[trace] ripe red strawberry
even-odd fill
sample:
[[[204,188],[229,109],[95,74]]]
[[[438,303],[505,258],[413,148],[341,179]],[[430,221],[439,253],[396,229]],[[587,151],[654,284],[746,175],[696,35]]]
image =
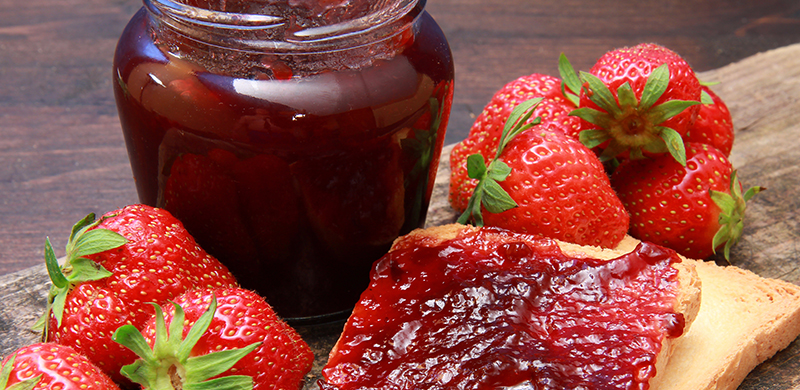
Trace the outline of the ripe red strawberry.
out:
[[[730,163],[723,153],[711,146],[697,143],[687,143],[687,162],[685,168],[669,156],[625,162],[618,167],[612,176],[612,184],[631,216],[630,234],[634,237],[668,247],[687,257],[702,259],[708,258],[723,245],[725,258],[729,258],[730,247],[738,240],[742,233],[745,202],[760,191],[761,187],[752,187],[743,196],[741,186]]]
[[[655,44],[641,44],[635,47],[617,49],[604,54],[588,73],[580,73],[583,84],[579,109],[572,114],[584,119],[580,139],[589,148],[602,147],[601,160],[609,160],[629,152],[634,159],[646,152],[656,154],[668,152],[679,162],[685,162],[685,153],[681,138],[695,121],[701,97],[701,87],[696,75],[687,62],[671,50]]]
[[[17,350],[3,360],[0,376],[0,389],[26,389],[41,390],[50,389],[73,390],[119,390],[118,386],[104,373],[84,356],[78,353],[70,347],[52,343],[36,343]]]
[[[520,104],[509,118],[508,131],[501,140],[498,155],[486,168],[482,161],[482,156],[477,154],[469,157],[470,177],[480,180],[467,209],[458,221],[462,223],[472,220],[478,225],[496,226],[514,231],[538,235],[584,245],[615,247],[624,237],[628,229],[628,216],[622,204],[612,189],[602,164],[593,152],[562,131],[553,123],[538,125],[528,129],[523,124],[532,113],[522,115],[536,100]],[[489,212],[482,215],[484,209]]]
[[[313,353],[296,331],[280,320],[262,297],[252,291],[239,288],[222,288],[218,289],[196,289],[177,297],[175,301],[158,308],[141,332],[131,325],[120,328],[114,336],[115,340],[133,349],[142,358],[123,368],[123,373],[145,389],[177,389],[193,386],[210,386],[205,388],[250,389],[299,389],[313,362]]]
[[[118,371],[122,366],[133,361],[136,355],[111,340],[112,333],[123,324],[142,325],[154,311],[148,302],[162,303],[190,289],[201,287],[235,286],[236,282],[225,266],[200,248],[178,220],[164,210],[142,205],[133,205],[108,213],[95,222],[93,213],[74,226],[67,246],[65,263],[59,266],[48,240],[45,250],[46,262],[53,286],[48,296],[48,310],[40,321],[45,333],[46,340],[70,346],[86,356],[116,381],[125,381]]]
[[[731,152],[734,140],[734,130],[731,114],[723,100],[710,89],[706,86],[702,86],[704,93],[707,93],[711,99],[711,102],[702,104],[699,109],[697,118],[694,124],[683,138],[684,142],[695,142],[707,144],[715,147],[728,157]]]
[[[450,155],[451,174],[449,200],[453,208],[459,211],[465,211],[477,181],[469,178],[467,173],[467,159],[471,154],[480,153],[488,163],[494,158],[504,126],[513,109],[522,102],[535,98],[544,98],[536,108],[532,118],[541,117],[543,123],[558,122],[561,128],[577,137],[580,121],[568,114],[577,107],[563,94],[561,79],[541,74],[531,74],[512,81],[496,92],[474,123],[467,138],[456,145]]]

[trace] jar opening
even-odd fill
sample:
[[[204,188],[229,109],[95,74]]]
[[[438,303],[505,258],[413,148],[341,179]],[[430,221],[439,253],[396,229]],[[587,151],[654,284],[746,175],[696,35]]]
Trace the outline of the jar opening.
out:
[[[425,0],[381,0],[377,1],[357,0],[271,0],[257,1],[235,0],[144,0],[146,8],[162,22],[193,39],[214,45],[225,46],[237,46],[244,50],[283,52],[319,52],[335,50],[342,47],[353,47],[385,38],[394,34],[419,16],[424,8]]]

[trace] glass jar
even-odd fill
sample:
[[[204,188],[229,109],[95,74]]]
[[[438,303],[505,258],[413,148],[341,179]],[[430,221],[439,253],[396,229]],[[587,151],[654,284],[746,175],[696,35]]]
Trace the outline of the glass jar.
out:
[[[386,253],[395,238],[424,224],[452,100],[454,71],[450,50],[442,31],[424,10],[425,0],[368,1],[364,0],[269,0],[263,1],[148,0],[123,31],[116,50],[113,72],[115,96],[140,202],[167,209],[182,221],[202,247],[225,263],[243,286],[261,293],[282,317],[294,322],[317,322],[346,316],[366,287],[372,263]]]

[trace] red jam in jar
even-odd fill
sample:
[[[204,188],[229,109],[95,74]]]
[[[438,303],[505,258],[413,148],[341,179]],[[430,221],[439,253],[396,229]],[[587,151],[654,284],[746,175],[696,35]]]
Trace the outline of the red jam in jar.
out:
[[[453,62],[446,39],[433,19],[424,10],[424,0],[363,1],[357,0],[185,1],[145,0],[145,6],[132,18],[119,40],[114,61],[115,97],[140,201],[172,212],[205,249],[225,263],[244,287],[258,290],[283,318],[298,321],[318,321],[346,316],[368,284],[370,266],[386,252],[395,238],[424,224],[453,94]]]

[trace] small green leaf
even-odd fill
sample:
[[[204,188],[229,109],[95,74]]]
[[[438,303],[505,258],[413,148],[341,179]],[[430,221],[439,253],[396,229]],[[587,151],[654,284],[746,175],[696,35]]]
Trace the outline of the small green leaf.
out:
[[[534,98],[518,104],[512,111],[505,123],[503,132],[498,145],[495,159],[499,158],[502,152],[510,141],[524,129],[529,128],[529,126],[524,126],[533,113],[533,108],[537,106],[543,99],[541,98]]]
[[[562,80],[562,93],[573,105],[578,106],[579,104],[579,96],[582,84],[579,77],[564,53],[559,56],[558,67],[559,73]]]
[[[91,281],[103,279],[114,274],[95,262],[87,258],[81,257],[71,261],[72,270],[68,276],[68,280],[77,280],[82,282],[87,281]]]
[[[127,243],[127,241],[122,235],[107,229],[93,229],[79,235],[76,241],[74,241],[73,248],[71,255],[72,258],[77,258],[95,254],[119,247]]]
[[[491,162],[489,168],[487,172],[487,177],[497,181],[502,181],[506,179],[512,170],[504,161],[498,159]]]
[[[517,207],[517,203],[513,199],[495,180],[488,180],[484,183],[485,196],[484,194],[483,205],[487,211],[494,214],[498,214],[511,209]]]
[[[191,357],[187,359],[186,370],[186,381],[189,383],[201,382],[223,373],[231,368],[240,360],[260,346],[263,343],[257,342],[246,347],[235,349],[219,351],[208,354],[195,357]]]
[[[591,149],[600,145],[607,141],[611,138],[609,134],[605,131],[599,130],[584,130],[579,133],[579,139],[582,144],[588,148]]]
[[[581,107],[570,112],[569,116],[576,116],[603,129],[606,129],[610,127],[613,119],[608,113],[587,107]]]
[[[713,190],[709,190],[711,199],[715,202],[720,209],[728,212],[724,214],[730,214],[734,209],[736,205],[734,198],[730,194],[723,192]]]
[[[683,166],[686,166],[686,156],[685,147],[681,135],[673,129],[666,127],[660,127],[660,136],[664,141],[670,154],[672,155],[675,160]]]
[[[714,101],[710,94],[704,89],[701,92],[701,103],[705,105],[713,105]]]
[[[658,67],[649,75],[643,90],[641,99],[640,100],[639,109],[643,112],[648,110],[656,103],[666,90],[669,83],[670,74],[669,69],[667,64],[663,64]]]
[[[141,358],[148,364],[153,364],[155,361],[155,357],[151,348],[148,344],[141,332],[132,325],[128,324],[122,326],[116,330],[112,336],[112,340],[124,346],[132,351]]]
[[[246,390],[253,389],[254,386],[252,377],[240,375],[234,375],[214,379],[198,383],[187,383],[182,386],[183,390]]]
[[[65,308],[65,304],[68,291],[67,289],[59,289],[53,299],[51,307],[52,312],[56,319],[58,327],[62,322]]]
[[[44,252],[46,268],[52,284],[58,288],[62,289],[67,287],[69,282],[62,272],[60,266],[48,237],[46,237]]]
[[[620,107],[637,107],[638,103],[637,99],[629,83],[626,80],[617,90],[617,95]]]
[[[482,179],[486,174],[487,169],[484,157],[480,154],[475,153],[467,157],[467,161],[468,177],[474,179]]]
[[[205,312],[200,317],[190,329],[180,347],[177,354],[180,357],[189,356],[190,352],[195,345],[208,328],[214,316],[217,306],[216,296],[214,296]]]
[[[596,76],[590,73],[585,72],[581,72],[581,78],[588,86],[589,91],[586,92],[590,100],[612,116],[616,116],[621,111],[617,102],[613,94],[603,82]]]
[[[151,389],[149,378],[154,375],[148,370],[148,366],[143,360],[139,359],[130,364],[123,366],[120,371],[121,374],[135,383],[142,384],[142,389]]]
[[[70,236],[69,237],[68,242],[74,241],[77,236],[83,231],[94,225],[95,221],[95,213],[91,213],[73,225]]]
[[[689,107],[696,105],[701,103],[695,101],[669,100],[651,109],[647,114],[647,118],[652,124],[657,125],[681,113]]]

